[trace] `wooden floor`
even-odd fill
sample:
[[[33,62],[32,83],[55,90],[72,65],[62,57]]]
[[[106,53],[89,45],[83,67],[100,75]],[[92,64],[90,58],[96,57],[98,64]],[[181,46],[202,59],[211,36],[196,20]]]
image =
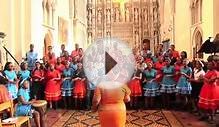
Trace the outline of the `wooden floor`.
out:
[[[143,126],[150,127],[215,127],[215,124],[209,124],[206,122],[200,121],[198,120],[198,116],[185,112],[173,111],[169,111],[161,110],[165,113],[171,113],[171,116],[167,115],[165,116],[167,121],[166,123],[165,120],[162,120],[157,118],[161,117],[158,115],[161,111],[157,110],[151,110],[135,111],[130,111],[126,112],[132,114],[136,117],[135,121],[133,118],[128,118],[127,116],[128,121],[134,120],[133,124],[128,124],[125,126],[139,127]],[[47,111],[47,120],[46,118],[47,127],[88,127],[92,126],[89,124],[93,124],[92,127],[95,125],[95,126],[99,126],[98,122],[100,121],[96,120],[92,120],[93,116],[97,116],[98,117],[97,113],[92,113],[88,111],[83,111],[65,110],[60,109],[56,110],[51,110]],[[144,111],[147,115],[144,118],[140,120],[136,120],[137,118],[141,118],[138,116],[144,116],[142,114]],[[160,122],[157,122],[156,119],[158,119]],[[156,126],[154,123],[152,122],[156,122]],[[32,125],[34,126],[34,122]]]

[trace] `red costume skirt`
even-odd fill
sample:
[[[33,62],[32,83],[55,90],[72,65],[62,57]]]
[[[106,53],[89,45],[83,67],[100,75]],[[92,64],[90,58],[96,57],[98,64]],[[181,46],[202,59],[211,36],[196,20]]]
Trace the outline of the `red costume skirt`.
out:
[[[198,105],[199,107],[199,108],[207,110],[215,110],[219,108],[219,86],[214,84],[207,84],[203,85],[203,86],[200,92]]]
[[[61,99],[61,93],[60,82],[58,81],[54,81],[50,80],[46,83],[45,92],[45,99],[48,101],[57,101]]]
[[[86,86],[85,81],[80,80],[76,80],[74,83],[75,87],[74,85],[73,92],[73,97],[76,98],[84,98],[86,95]]]
[[[142,92],[141,83],[139,79],[134,79],[130,81],[128,87],[129,85],[129,87],[131,91],[131,96],[142,96]]]

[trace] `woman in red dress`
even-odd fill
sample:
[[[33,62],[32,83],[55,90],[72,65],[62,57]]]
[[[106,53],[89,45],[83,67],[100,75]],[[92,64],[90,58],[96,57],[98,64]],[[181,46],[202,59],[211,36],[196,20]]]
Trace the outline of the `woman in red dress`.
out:
[[[213,67],[213,62],[211,61],[209,61],[207,65],[208,70],[205,75],[203,79],[204,79],[204,84],[200,92],[198,106],[202,112],[203,114],[200,120],[204,120],[208,119],[207,113],[208,114],[209,114],[211,118],[210,120],[213,121],[213,116],[215,112],[218,108],[218,104],[219,98],[217,90],[218,89],[218,85],[216,85],[217,72],[216,71]]]
[[[131,91],[131,95],[129,96],[131,96],[130,105],[131,108],[139,108],[139,100],[142,95],[142,88],[141,84],[142,74],[140,68],[140,63],[137,63],[134,75],[131,81],[129,82],[128,87],[129,87]]]
[[[5,77],[1,76],[0,77],[0,103],[3,103],[10,100],[11,98],[10,99],[10,95],[8,91],[8,90],[5,85],[9,82],[8,81]]]
[[[82,108],[83,103],[85,99],[86,93],[86,80],[85,75],[83,70],[82,65],[81,63],[78,63],[78,69],[73,79],[74,83],[75,87],[74,85],[73,92],[73,96],[75,104],[75,106],[73,107],[77,108],[75,109]]]
[[[60,73],[56,70],[55,69],[53,64],[50,64],[49,66],[49,70],[47,72],[45,77],[46,79],[45,95],[46,100],[49,102],[50,108],[54,107],[53,106],[53,102],[55,104],[55,108],[57,108],[57,102],[60,100],[61,96],[61,91],[60,84],[61,86],[60,82],[61,78]]]
[[[58,56],[57,61],[55,65],[55,68],[58,72],[59,70],[60,75],[62,73],[65,68],[65,66],[66,65],[62,64],[62,61],[60,57],[59,58]]]

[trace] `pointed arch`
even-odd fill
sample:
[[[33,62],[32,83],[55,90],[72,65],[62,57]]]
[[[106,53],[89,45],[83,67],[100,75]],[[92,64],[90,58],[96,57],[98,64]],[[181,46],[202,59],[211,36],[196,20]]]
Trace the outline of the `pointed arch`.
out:
[[[203,42],[203,32],[201,28],[200,27],[196,27],[193,33],[192,44],[193,42],[193,57],[196,58],[203,58],[203,53],[198,53],[197,55],[198,50],[199,50]]]

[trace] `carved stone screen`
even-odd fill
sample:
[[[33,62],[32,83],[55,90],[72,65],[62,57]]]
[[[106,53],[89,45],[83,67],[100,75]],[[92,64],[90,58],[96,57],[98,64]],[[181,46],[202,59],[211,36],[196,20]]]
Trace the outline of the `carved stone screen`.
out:
[[[154,50],[155,45],[159,44],[160,37],[159,32],[160,34],[160,20],[158,11],[159,7],[158,0],[87,0],[87,35],[88,44],[92,43],[96,39],[104,37],[115,37],[125,41],[133,48],[141,49],[141,43],[143,39],[150,39],[151,50],[155,51]]]

